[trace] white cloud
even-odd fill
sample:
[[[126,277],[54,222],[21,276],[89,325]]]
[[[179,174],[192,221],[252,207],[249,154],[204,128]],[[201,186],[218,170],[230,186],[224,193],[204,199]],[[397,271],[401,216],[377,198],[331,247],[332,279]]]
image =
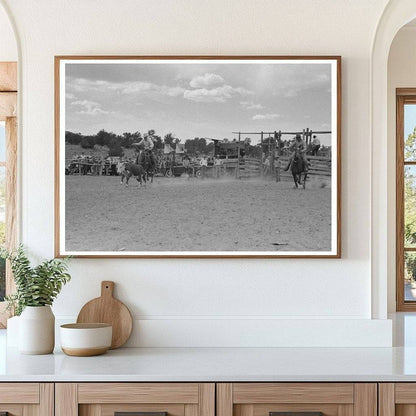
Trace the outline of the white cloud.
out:
[[[109,90],[118,92],[127,95],[147,95],[154,96],[158,95],[175,97],[183,95],[184,89],[177,86],[170,87],[165,85],[160,85],[148,82],[135,81],[133,82],[112,82],[100,80],[90,80],[81,78],[70,79],[67,88],[69,91],[84,92],[89,92],[94,91],[102,93],[108,92]]]
[[[206,73],[203,75],[197,76],[191,79],[189,83],[189,85],[193,88],[200,88],[209,87],[215,85],[222,84],[224,83],[224,79],[219,75],[212,73]]]
[[[111,89],[117,90],[124,94],[134,94],[147,93],[152,94],[165,95],[173,97],[183,95],[184,89],[180,87],[170,87],[163,85],[158,85],[153,83],[143,82],[126,82],[124,83],[113,84],[110,88]]]
[[[273,120],[280,117],[280,115],[278,114],[273,114],[267,113],[269,114],[257,114],[252,117],[252,120]]]
[[[78,114],[95,115],[105,114],[109,114],[109,112],[102,109],[99,103],[93,101],[85,100],[78,100],[72,102],[71,105],[77,107],[76,111]]]
[[[250,101],[241,101],[240,103],[244,108],[248,110],[252,110],[257,109],[255,110],[262,109],[265,107],[262,105],[257,103],[257,104]]]
[[[184,98],[190,100],[198,102],[224,102],[231,97],[232,87],[228,86],[224,86],[212,89],[208,89],[204,88],[192,90],[186,90],[184,93]]]
[[[124,94],[133,94],[150,91],[154,88],[153,84],[145,82],[141,82],[140,81],[136,82],[132,82],[114,83],[108,83],[107,88],[113,90],[119,91]]]
[[[229,85],[225,85],[210,89],[203,88],[192,90],[186,90],[184,93],[184,98],[192,101],[199,102],[225,102],[229,99],[236,95],[246,95],[251,94],[251,92],[241,87],[234,88]]]
[[[94,80],[90,80],[83,78],[68,78],[66,87],[67,91],[83,92],[88,91],[94,90],[98,90],[105,88],[107,83],[106,81]]]
[[[162,97],[182,97],[189,100],[199,102],[223,102],[235,96],[245,97],[253,93],[242,87],[234,87],[225,84],[211,88],[206,87],[191,89],[186,89],[177,85],[172,86],[160,85],[154,83],[138,81],[128,82],[112,82],[100,80],[92,80],[81,78],[68,79],[67,88],[67,94],[80,93],[97,93],[101,95],[116,92],[123,95],[130,95],[135,98],[143,96],[158,99]],[[191,85],[207,84],[211,84],[224,81],[220,76],[213,74],[205,74],[204,76],[198,77],[191,81]]]
[[[166,91],[163,87],[162,91],[167,95],[174,97],[178,96],[182,96],[185,90],[186,89],[184,89],[180,87],[165,87],[166,89]]]
[[[240,94],[241,96],[245,96],[252,95],[253,93],[253,92],[242,87],[235,87],[237,88],[233,88],[234,92]]]

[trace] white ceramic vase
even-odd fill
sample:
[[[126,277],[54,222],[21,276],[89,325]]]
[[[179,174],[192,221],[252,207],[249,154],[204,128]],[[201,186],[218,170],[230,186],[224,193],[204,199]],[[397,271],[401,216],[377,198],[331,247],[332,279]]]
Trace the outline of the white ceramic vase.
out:
[[[54,349],[55,337],[54,328],[55,330],[55,318],[50,306],[34,306],[36,307],[27,306],[20,316],[19,323],[19,351],[23,354],[47,354],[52,353]]]
[[[7,319],[7,346],[10,347],[15,347],[17,348],[19,344],[19,322],[20,318],[19,316],[15,316]]]

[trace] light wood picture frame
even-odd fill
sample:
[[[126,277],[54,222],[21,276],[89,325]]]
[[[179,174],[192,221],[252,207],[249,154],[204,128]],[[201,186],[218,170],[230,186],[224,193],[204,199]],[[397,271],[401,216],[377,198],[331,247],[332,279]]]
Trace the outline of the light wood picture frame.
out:
[[[399,312],[412,312],[416,311],[416,302],[413,295],[414,291],[411,281],[406,279],[406,275],[412,275],[412,262],[406,259],[406,256],[413,257],[416,251],[416,248],[408,242],[408,238],[405,237],[406,219],[406,206],[412,206],[412,198],[411,193],[406,195],[413,187],[414,169],[416,162],[406,143],[409,132],[409,128],[412,124],[406,119],[405,112],[405,106],[416,108],[416,88],[396,88],[396,310]],[[405,155],[406,153],[411,153],[406,159]]]
[[[18,141],[17,98],[18,91],[17,75],[18,69],[17,62],[8,62],[0,62],[0,124],[1,134],[4,134],[4,147],[0,153],[0,169],[3,170],[4,189],[5,193],[4,206],[5,210],[0,215],[0,221],[4,222],[5,230],[5,237],[4,246],[7,250],[11,250],[15,249],[18,243],[18,209],[17,202],[18,194],[17,190],[18,160]],[[6,261],[4,271],[0,277],[3,280],[0,285],[2,289],[0,292],[0,328],[5,328],[7,324],[7,319],[11,313],[5,309],[7,305],[4,300],[4,296],[13,293],[15,289],[15,285],[11,268],[9,261]]]
[[[55,256],[138,258],[339,258],[341,254],[341,56],[55,56]]]

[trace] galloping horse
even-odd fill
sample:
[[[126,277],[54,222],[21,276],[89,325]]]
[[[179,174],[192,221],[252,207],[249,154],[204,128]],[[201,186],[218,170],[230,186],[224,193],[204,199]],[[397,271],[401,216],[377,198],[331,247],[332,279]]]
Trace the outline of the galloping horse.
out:
[[[298,188],[298,185],[302,185],[304,190],[306,185],[306,180],[308,173],[303,159],[297,150],[296,151],[291,164],[291,170],[292,174],[295,184],[295,188]],[[304,175],[303,180],[303,184],[301,179],[302,177],[302,172]]]
[[[117,170],[121,177],[120,184],[123,184],[124,177],[126,179],[125,186],[128,187],[128,183],[131,176],[134,176],[141,186],[144,182],[145,185],[147,180],[147,175],[142,165],[129,162],[119,162],[117,166]]]

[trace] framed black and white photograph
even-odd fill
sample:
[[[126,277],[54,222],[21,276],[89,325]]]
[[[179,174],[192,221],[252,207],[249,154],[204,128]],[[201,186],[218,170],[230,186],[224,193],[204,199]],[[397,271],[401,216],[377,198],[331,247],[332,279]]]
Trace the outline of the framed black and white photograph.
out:
[[[116,57],[59,56],[55,58],[55,130],[56,134],[55,213],[55,256],[104,257],[340,257],[341,129],[341,57],[298,57],[241,56]]]

